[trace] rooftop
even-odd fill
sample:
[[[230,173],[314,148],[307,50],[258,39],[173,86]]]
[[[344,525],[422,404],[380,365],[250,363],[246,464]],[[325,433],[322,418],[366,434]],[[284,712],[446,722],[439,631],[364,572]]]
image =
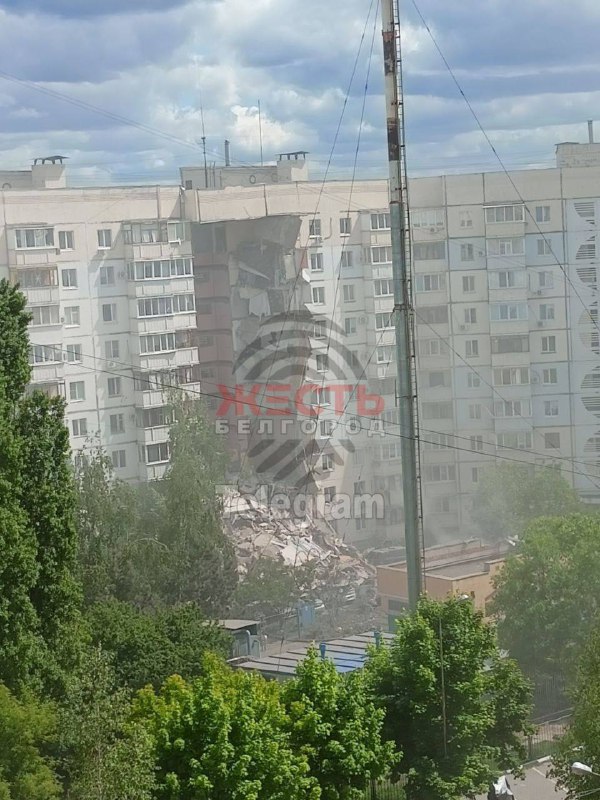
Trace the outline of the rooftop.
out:
[[[510,546],[507,541],[493,544],[483,543],[478,538],[467,541],[427,548],[425,552],[425,572],[427,576],[450,579],[455,580],[487,572],[489,564],[497,561],[504,560]],[[379,569],[394,569],[402,571],[406,571],[406,560],[378,568]]]

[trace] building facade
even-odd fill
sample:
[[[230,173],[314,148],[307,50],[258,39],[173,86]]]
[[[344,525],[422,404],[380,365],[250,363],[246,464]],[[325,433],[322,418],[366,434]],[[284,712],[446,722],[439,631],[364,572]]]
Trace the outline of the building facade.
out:
[[[359,544],[397,543],[402,537],[402,496],[392,309],[391,254],[386,181],[308,182],[302,154],[293,154],[271,169],[222,167],[208,179],[204,169],[181,169],[181,186],[68,189],[61,164],[37,164],[30,173],[2,173],[1,271],[23,287],[31,312],[33,384],[65,393],[69,427],[75,452],[94,434],[110,454],[118,474],[129,481],[160,477],[168,460],[165,384],[209,395],[215,384],[238,380],[234,368],[242,343],[259,333],[268,314],[307,310],[312,314],[306,372],[317,396],[314,435],[308,460],[340,536]],[[592,145],[558,145],[558,168],[413,179],[410,188],[421,456],[426,531],[429,543],[478,533],[470,517],[470,504],[483,470],[500,458],[560,469],[587,502],[600,501],[600,348],[596,228],[600,207],[600,157]],[[381,496],[383,513],[358,510],[335,520],[333,498],[369,495]],[[220,222],[231,228],[221,243]]]

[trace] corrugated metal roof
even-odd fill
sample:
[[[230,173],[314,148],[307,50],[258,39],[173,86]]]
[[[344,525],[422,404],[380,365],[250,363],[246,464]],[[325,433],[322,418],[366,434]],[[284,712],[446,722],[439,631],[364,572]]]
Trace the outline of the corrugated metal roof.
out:
[[[375,632],[366,633],[337,639],[325,642],[325,658],[331,660],[340,674],[348,673],[362,668],[367,658],[367,648],[376,644]],[[297,667],[304,659],[311,644],[297,644],[289,649],[278,654],[256,658],[251,658],[235,664],[235,668],[259,672],[265,677],[286,679],[294,676]],[[391,633],[380,632],[381,641],[390,643],[394,637]],[[320,642],[313,645],[320,648]]]

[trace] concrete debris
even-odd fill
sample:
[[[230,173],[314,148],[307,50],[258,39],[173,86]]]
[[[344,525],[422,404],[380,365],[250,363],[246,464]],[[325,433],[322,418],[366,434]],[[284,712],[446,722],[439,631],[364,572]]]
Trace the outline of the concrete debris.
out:
[[[226,531],[233,541],[238,559],[238,571],[243,577],[260,557],[271,558],[291,567],[299,567],[311,563],[315,568],[314,588],[324,585],[356,588],[374,583],[376,571],[355,548],[344,543],[325,519],[308,514],[299,520],[290,513],[260,502],[254,495],[229,492],[223,496],[223,514]]]

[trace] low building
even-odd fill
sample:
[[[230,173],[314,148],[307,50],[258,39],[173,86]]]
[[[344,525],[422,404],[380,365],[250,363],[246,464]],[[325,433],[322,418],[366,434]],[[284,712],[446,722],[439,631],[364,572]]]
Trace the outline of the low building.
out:
[[[466,541],[427,548],[425,552],[425,590],[429,597],[440,600],[453,596],[467,594],[473,598],[475,607],[485,612],[487,604],[493,593],[493,578],[504,563],[510,545],[506,542],[491,544],[482,543],[478,538]],[[394,630],[396,617],[408,607],[408,590],[406,560],[394,564],[377,567],[377,593],[380,600],[382,609],[387,616],[390,630]]]

